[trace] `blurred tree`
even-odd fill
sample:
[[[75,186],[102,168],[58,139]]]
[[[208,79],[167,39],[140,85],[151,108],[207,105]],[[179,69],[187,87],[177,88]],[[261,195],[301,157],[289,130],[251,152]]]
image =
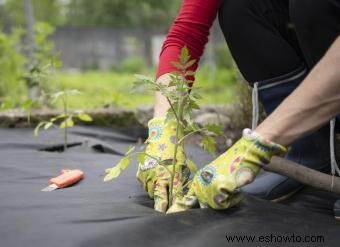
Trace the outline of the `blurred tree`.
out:
[[[64,21],[64,15],[65,11],[63,9],[65,1],[59,0],[32,0],[33,6],[33,10],[36,20],[49,23],[53,25],[61,25]],[[0,5],[0,12],[1,10],[1,5],[5,15],[0,18],[0,22],[4,25],[17,26],[26,26],[24,2],[23,0],[0,0],[4,4]]]
[[[99,0],[95,1],[91,0],[71,0],[67,6],[66,23],[69,26],[92,26],[115,27],[132,27],[136,28],[140,27],[161,30],[168,27],[175,16],[181,2],[180,0],[120,0]]]
[[[25,85],[24,81],[22,80],[22,76],[24,72],[24,67],[26,60],[24,56],[18,51],[18,47],[20,47],[20,41],[24,32],[22,29],[14,29],[10,35],[7,35],[0,31],[0,98],[6,96],[10,99],[18,99],[22,95],[24,95]]]
[[[169,27],[175,16],[182,0],[95,0],[32,0],[33,6],[33,10],[36,20],[59,26],[66,26],[87,27],[91,26],[102,27],[135,28],[149,28],[157,30],[163,30]],[[25,26],[24,0],[0,0],[0,27],[5,25],[16,26]]]

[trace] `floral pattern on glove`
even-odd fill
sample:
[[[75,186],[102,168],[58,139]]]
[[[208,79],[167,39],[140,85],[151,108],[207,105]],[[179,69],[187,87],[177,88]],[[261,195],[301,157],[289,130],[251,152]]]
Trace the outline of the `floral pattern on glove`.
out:
[[[157,160],[164,161],[170,161],[167,163],[172,163],[176,139],[176,121],[165,121],[165,118],[154,118],[148,122],[149,130],[149,136],[146,142],[147,144],[145,153],[153,157],[148,157],[143,164],[139,164],[139,167],[136,176],[143,186],[145,190],[154,201],[155,202],[154,207],[156,211],[164,212],[168,209],[169,201],[168,202],[171,174],[174,166],[170,165],[159,166]],[[173,202],[174,202],[183,197],[183,185],[188,179],[190,175],[190,172],[186,165],[186,157],[183,144],[178,146],[177,153],[173,186]],[[183,131],[179,130],[179,138],[183,137]]]

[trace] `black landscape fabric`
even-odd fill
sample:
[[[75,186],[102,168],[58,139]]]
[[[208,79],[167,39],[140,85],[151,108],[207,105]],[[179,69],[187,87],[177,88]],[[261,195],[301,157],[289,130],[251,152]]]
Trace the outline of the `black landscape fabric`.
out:
[[[63,142],[63,134],[60,130],[42,131],[38,138],[33,137],[33,129],[0,129],[0,247],[38,247],[42,246],[55,247],[64,247],[79,246],[83,247],[116,246],[193,246],[197,247],[216,246],[340,246],[340,222],[333,219],[333,205],[339,195],[318,191],[311,188],[305,188],[283,204],[270,202],[247,196],[238,206],[224,211],[216,211],[209,209],[193,209],[187,212],[169,215],[160,214],[152,209],[153,204],[135,178],[137,163],[133,163],[115,181],[103,183],[104,170],[116,164],[128,147],[135,144],[140,138],[145,138],[145,129],[111,129],[77,127],[70,129],[69,142],[71,146],[66,153],[58,152]],[[57,175],[63,168],[80,169],[85,172],[85,179],[71,187],[51,192],[41,192],[42,188],[46,187],[49,179]],[[197,147],[188,145],[186,149],[189,156],[200,166],[208,163],[213,158]],[[315,241],[302,243],[298,241]]]

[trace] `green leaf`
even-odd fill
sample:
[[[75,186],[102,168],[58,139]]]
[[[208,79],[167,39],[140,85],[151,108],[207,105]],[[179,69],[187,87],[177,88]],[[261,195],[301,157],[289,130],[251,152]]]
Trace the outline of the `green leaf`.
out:
[[[165,123],[166,122],[170,120],[176,120],[176,118],[175,114],[173,110],[174,109],[177,114],[178,110],[179,104],[176,100],[175,102],[172,102],[171,104],[173,107],[173,109],[171,108],[167,111]]]
[[[137,80],[133,82],[132,90],[131,88],[132,93],[137,92],[143,92],[149,90],[156,90],[157,86],[157,85],[153,78],[138,74],[136,74],[134,75]]]
[[[137,80],[138,78],[138,81],[141,81],[148,84],[154,84],[155,82],[153,78],[139,74],[136,74],[134,75]]]
[[[4,110],[13,108],[14,104],[13,101],[6,99],[8,100],[5,100],[1,103],[0,108],[0,109]]]
[[[125,156],[128,156],[134,151],[135,147],[136,146],[130,146],[128,150],[125,154]]]
[[[65,91],[61,91],[57,92],[51,95],[52,100],[55,101],[61,97],[65,95]]]
[[[193,109],[197,109],[199,108],[197,104],[192,100],[191,100],[188,98],[185,105],[184,104],[183,115],[183,119],[187,121],[186,122],[190,124],[191,122],[192,124],[191,114],[193,110]]]
[[[181,75],[181,73],[177,71],[174,71],[170,73],[170,77],[172,81],[174,81],[178,80]]]
[[[51,122],[47,122],[44,126],[45,131],[46,130],[52,126],[54,124]]]
[[[195,76],[196,72],[195,74],[195,71],[186,71],[185,74],[187,76]]]
[[[183,115],[183,119],[185,120],[188,125],[191,125],[193,121],[191,117],[190,112],[189,113],[185,111],[184,111]]]
[[[129,156],[122,158],[116,166],[105,170],[106,174],[106,175],[104,178],[104,182],[110,181],[111,180],[119,176],[121,172],[127,168],[129,166],[130,162],[130,156]]]
[[[60,68],[62,66],[62,62],[60,60],[61,51],[59,51],[51,57],[51,65],[55,68]]]
[[[61,114],[55,117],[50,119],[51,122],[53,122],[57,120],[57,119],[66,118],[66,115],[65,114]]]
[[[208,131],[213,133],[217,135],[221,135],[223,132],[223,127],[221,125],[213,124],[208,124],[203,127],[206,128]]]
[[[139,164],[144,164],[145,163],[146,155],[145,153],[139,153],[137,156],[137,160]]]
[[[196,92],[190,92],[190,94],[193,98],[198,99],[202,99],[202,96]]]
[[[214,156],[216,156],[216,146],[215,148],[216,141],[210,136],[204,136],[202,139],[203,148],[208,151],[208,152]]]
[[[187,158],[186,163],[188,168],[195,173],[200,169],[195,165],[195,163],[194,162],[188,159]]]
[[[136,81],[134,82],[133,83],[133,87],[132,85],[131,91],[132,93],[139,92],[143,92],[147,90],[148,88],[148,84],[147,84],[143,81]]]
[[[68,118],[62,122],[59,126],[59,127],[63,129],[64,128],[69,128],[74,126],[74,120],[73,122],[72,118]]]
[[[198,131],[200,128],[197,123],[191,122],[190,122],[184,131],[187,133],[190,132],[194,131]]]
[[[174,67],[180,70],[184,70],[185,69],[185,65],[184,67],[181,63],[173,61],[172,64]]]
[[[31,108],[33,101],[32,99],[28,99],[24,101],[21,105],[22,108],[27,110],[27,109]]]
[[[200,109],[199,105],[195,102],[197,101],[194,101],[192,98],[190,101],[190,107],[193,109]]]
[[[34,100],[31,106],[31,108],[39,108],[40,106],[40,102],[38,100]]]
[[[196,61],[196,59],[192,59],[194,60],[191,60],[185,64],[184,69],[190,68]]]
[[[79,113],[75,116],[82,121],[89,122],[93,121],[92,117],[89,115],[85,113]]]
[[[48,123],[47,121],[42,121],[44,122],[40,122],[36,127],[34,130],[34,136],[38,136],[39,132],[39,129],[44,125]]]
[[[175,115],[171,109],[169,109],[166,115],[165,123],[166,122],[167,122],[171,120],[176,120],[176,119]]]
[[[187,47],[185,45],[181,50],[180,54],[179,55],[180,62],[183,64],[187,63],[187,62],[190,58],[189,51]]]
[[[72,90],[67,90],[65,93],[70,96],[78,95],[82,93],[78,90],[76,89],[70,89]]]
[[[168,83],[168,87],[176,87],[177,85],[175,81],[173,80],[172,80]]]

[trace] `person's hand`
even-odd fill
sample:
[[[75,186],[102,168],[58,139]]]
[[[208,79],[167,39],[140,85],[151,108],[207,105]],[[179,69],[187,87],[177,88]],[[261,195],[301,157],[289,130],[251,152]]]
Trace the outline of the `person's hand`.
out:
[[[174,155],[176,136],[176,121],[171,121],[165,122],[165,117],[158,117],[150,120],[148,124],[149,130],[149,136],[147,140],[147,145],[145,153],[147,154],[144,164],[139,164],[138,170],[136,175],[137,179],[141,182],[145,190],[151,198],[154,198],[154,209],[161,212],[166,212],[169,204],[169,194],[171,176],[173,169],[172,162]],[[188,179],[190,175],[190,170],[186,166],[186,157],[183,144],[180,144],[177,149],[177,160],[175,168],[173,187],[173,199],[172,203],[175,203],[178,199],[183,197],[183,185]],[[156,158],[160,161],[165,162],[165,166],[158,165]],[[183,137],[183,130],[179,128],[179,138]]]
[[[253,181],[262,166],[270,162],[272,156],[282,154],[286,152],[286,148],[280,145],[263,139],[256,133],[248,129],[244,129],[242,138],[223,154],[209,164],[198,171],[191,182],[189,191],[182,199],[177,201],[166,213],[172,213],[186,210],[195,206],[199,202],[202,207],[210,207],[214,209],[225,209],[233,206],[239,202],[242,198],[242,194],[237,189]]]

